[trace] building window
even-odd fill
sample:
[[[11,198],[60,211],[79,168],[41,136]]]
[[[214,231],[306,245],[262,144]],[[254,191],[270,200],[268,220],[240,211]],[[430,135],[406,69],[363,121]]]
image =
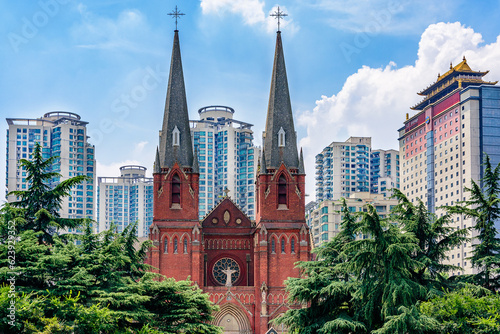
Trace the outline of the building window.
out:
[[[168,240],[166,237],[164,240],[164,253],[168,253]]]
[[[286,205],[287,203],[287,189],[286,178],[283,176],[285,175],[281,175],[279,179],[278,186],[278,204],[281,205]]]
[[[285,145],[285,132],[282,127],[281,127],[278,133],[278,146],[280,147],[284,147]]]
[[[177,254],[178,252],[178,239],[176,238],[174,238],[174,254]]]
[[[222,258],[215,263],[212,270],[213,276],[216,281],[221,285],[227,284],[228,277],[227,270],[231,270],[230,278],[231,282],[229,283],[233,284],[237,281],[240,276],[240,268],[237,262],[230,258]]]
[[[187,244],[188,246],[187,238],[184,238],[183,249],[185,254],[187,254]]]
[[[172,204],[180,204],[181,192],[181,186],[180,179],[178,174],[174,174],[172,180]]]
[[[275,240],[276,239],[272,238],[271,243],[271,252],[274,253],[275,253]]]
[[[295,240],[293,237],[291,240],[291,253],[295,253]]]
[[[281,241],[281,253],[283,253],[284,255],[285,251],[285,238],[282,238]]]
[[[172,133],[172,146],[180,146],[180,132],[176,125]]]

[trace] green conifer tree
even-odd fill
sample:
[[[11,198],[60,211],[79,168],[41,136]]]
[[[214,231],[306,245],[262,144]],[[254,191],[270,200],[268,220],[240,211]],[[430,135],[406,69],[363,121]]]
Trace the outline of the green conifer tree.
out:
[[[88,179],[88,176],[76,176],[60,182],[52,190],[49,186],[49,182],[54,178],[61,177],[59,173],[50,171],[53,163],[58,158],[54,156],[44,159],[42,155],[42,149],[38,141],[34,147],[31,161],[26,159],[21,159],[19,163],[26,171],[27,175],[26,179],[29,183],[29,190],[18,190],[10,192],[9,195],[17,196],[20,200],[10,203],[14,207],[25,208],[24,214],[26,222],[22,229],[44,232],[39,235],[39,242],[51,242],[54,230],[68,228],[74,228],[82,224],[83,219],[77,219],[61,218],[58,211],[61,207],[61,203],[64,197],[68,196],[72,187],[79,184]]]
[[[500,240],[495,224],[500,221],[500,164],[493,168],[489,157],[486,154],[484,165],[484,175],[481,180],[480,185],[471,179],[471,188],[466,187],[465,191],[469,193],[469,199],[458,203],[457,205],[448,208],[448,212],[452,214],[460,214],[469,218],[473,218],[474,222],[473,228],[479,233],[476,237],[478,242],[473,244],[473,248],[471,260],[473,266],[478,269],[478,273],[472,276],[473,282],[493,291],[500,288]]]
[[[467,241],[468,229],[456,229],[450,226],[451,220],[450,214],[439,217],[429,212],[422,201],[419,198],[416,205],[410,202],[404,194],[399,189],[393,189],[393,198],[398,199],[398,204],[392,209],[392,220],[398,222],[403,230],[411,233],[416,237],[419,249],[410,256],[424,265],[418,268],[413,268],[411,272],[413,279],[425,286],[432,292],[440,294],[443,288],[451,288],[450,283],[446,279],[446,273],[452,270],[459,270],[462,268],[451,265],[447,265],[442,262],[447,258],[447,252]]]

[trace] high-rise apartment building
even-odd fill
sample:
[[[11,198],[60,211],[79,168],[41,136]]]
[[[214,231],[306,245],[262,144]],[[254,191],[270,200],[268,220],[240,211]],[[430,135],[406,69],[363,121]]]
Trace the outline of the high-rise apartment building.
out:
[[[200,120],[191,120],[191,132],[194,146],[198,154],[200,173],[199,212],[200,219],[206,215],[213,207],[225,197],[224,191],[227,189],[234,202],[252,219],[255,217],[255,193],[254,184],[258,159],[260,152],[259,148],[253,145],[253,137],[252,124],[233,119],[234,109],[229,107],[221,106],[209,106],[199,109]]]
[[[467,199],[468,193],[463,189],[470,186],[471,179],[479,182],[483,175],[482,161],[486,152],[489,156],[494,167],[500,162],[500,87],[494,86],[497,82],[487,82],[482,79],[488,72],[472,71],[464,57],[463,61],[442,75],[438,76],[437,81],[417,94],[424,96],[423,100],[410,109],[416,111],[415,115],[408,117],[399,131],[400,152],[402,159],[402,190],[411,201],[422,200],[430,211],[440,215],[444,214],[442,207],[453,205],[460,201]],[[447,263],[464,268],[452,274],[473,273],[469,258],[472,250],[471,243],[466,243],[450,252]],[[471,227],[474,221],[461,216],[453,218],[452,226],[458,228]],[[476,236],[473,230],[472,236]]]
[[[6,169],[6,195],[12,190],[26,190],[30,187],[26,179],[26,172],[19,164],[19,159],[31,159],[34,146],[36,142],[40,143],[44,159],[53,156],[58,156],[52,166],[51,171],[60,173],[62,177],[51,179],[49,186],[54,186],[58,183],[74,176],[86,175],[92,179],[76,186],[71,191],[70,196],[63,199],[60,215],[67,218],[94,218],[94,191],[96,170],[95,147],[88,142],[86,126],[88,122],[82,121],[80,116],[70,112],[56,111],[47,113],[41,118],[34,119],[6,118],[8,124],[6,150],[7,154]],[[10,202],[17,200],[11,195],[6,198]]]
[[[370,167],[371,137],[351,137],[344,142],[333,142],[324,149],[320,154],[316,155],[316,201],[329,200],[336,200],[342,197],[347,197],[354,192],[368,192],[370,188]]]
[[[396,150],[383,150],[379,149],[371,151],[370,160],[370,192],[374,194],[381,194],[386,197],[392,196],[391,189],[395,188],[400,189],[400,179],[399,152]]]
[[[341,213],[342,203],[340,200],[326,200],[319,202],[312,202],[306,206],[306,220],[311,232],[313,243],[315,247],[331,240],[341,231],[342,218],[343,214]],[[346,198],[346,203],[349,211],[353,213],[367,210],[366,205],[368,204],[373,205],[381,218],[386,218],[394,206],[398,204],[397,200],[388,198],[382,194],[372,194],[368,192],[353,192],[349,198]],[[369,237],[361,234],[356,237],[362,239]]]
[[[120,167],[120,177],[98,177],[97,212],[98,233],[110,228],[111,224],[116,225],[118,232],[122,232],[129,224],[138,222],[138,237],[147,237],[149,233],[149,228],[153,220],[153,178],[146,177],[146,168],[141,166],[130,165]]]
[[[398,152],[394,150],[379,150],[371,151],[371,137],[351,137],[344,142],[333,142],[324,149],[320,154],[316,155],[316,199],[319,203],[324,200],[337,200],[343,197],[348,198],[351,194],[359,192],[367,192],[380,193],[386,195],[390,195],[390,189],[395,188],[399,188],[399,156]]]

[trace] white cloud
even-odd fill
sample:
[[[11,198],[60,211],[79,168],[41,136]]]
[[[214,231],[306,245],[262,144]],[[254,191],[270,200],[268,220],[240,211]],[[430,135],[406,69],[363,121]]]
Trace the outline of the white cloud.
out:
[[[72,32],[73,36],[78,44],[77,46],[81,48],[94,49],[103,49],[107,50],[114,49],[121,49],[138,52],[144,52],[145,49],[141,47],[147,37],[153,35],[146,18],[138,9],[128,9],[119,13],[118,17],[114,19],[106,17],[98,16],[88,10],[84,4],[78,4],[77,9],[81,16],[81,21],[73,27]]]
[[[135,144],[134,147],[133,153],[134,155],[138,155],[142,154],[145,147],[148,143],[148,141],[142,141],[140,142]]]
[[[456,23],[439,23],[430,25],[424,32],[419,43],[418,58],[414,64],[400,68],[393,62],[382,68],[373,68],[364,66],[347,78],[340,92],[329,96],[322,96],[312,111],[306,111],[298,116],[298,125],[307,128],[307,136],[301,139],[301,145],[304,149],[306,165],[308,173],[308,194],[314,194],[314,155],[333,141],[344,141],[350,136],[372,136],[372,148],[398,148],[397,131],[403,124],[406,113],[415,114],[410,108],[421,99],[416,93],[434,82],[438,73],[445,73],[449,68],[451,60],[455,64],[461,61],[464,54],[472,70],[491,70],[484,80],[497,81],[500,77],[500,35],[495,42],[485,46],[481,35],[455,21]]]
[[[277,24],[274,17],[270,17],[269,14],[273,13],[278,9],[276,4],[266,15],[264,10],[265,2],[257,0],[201,0],[201,8],[204,15],[215,14],[222,15],[228,12],[235,14],[241,15],[245,24],[248,25],[261,25],[265,28],[267,32],[276,32]],[[282,28],[287,27],[287,32],[293,35],[300,28],[289,18],[284,18],[280,20]],[[285,7],[281,6],[280,9],[286,13],[287,11]]]
[[[216,13],[221,14],[227,11],[234,13],[240,14],[243,18],[245,23],[251,25],[263,21],[264,17],[264,13],[263,8],[265,4],[263,1],[255,0],[202,0],[200,5],[202,9],[203,14]]]
[[[327,20],[331,26],[337,29],[355,32],[382,33],[388,33],[399,34],[420,31],[425,28],[428,24],[435,21],[435,17],[438,16],[442,19],[447,19],[447,15],[453,12],[453,8],[458,5],[454,2],[449,0],[434,1],[436,0],[421,0],[417,1],[403,0],[350,0],[346,2],[345,0],[314,0],[309,5],[317,8],[327,13]]]

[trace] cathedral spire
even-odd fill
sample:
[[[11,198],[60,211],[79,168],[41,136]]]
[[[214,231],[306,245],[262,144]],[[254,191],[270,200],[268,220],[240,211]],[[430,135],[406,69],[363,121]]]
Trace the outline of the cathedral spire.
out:
[[[298,173],[301,174],[305,174],[305,172],[304,161],[302,148],[300,149],[299,166]]]
[[[282,162],[289,168],[299,168],[299,160],[296,141],[296,134],[293,121],[293,117],[288,86],[284,56],[280,30],[277,33],[276,45],[273,69],[266,124],[263,141],[264,143],[263,147],[265,151],[265,165],[269,168],[279,168]]]
[[[265,174],[267,173],[267,169],[265,155],[265,150],[266,149],[262,148],[262,151],[260,159],[260,172],[261,174]]]
[[[175,30],[167,92],[162,129],[160,140],[160,155],[161,167],[172,167],[176,161],[183,167],[193,167],[193,154],[186,97],[181,57],[178,32],[179,31]]]
[[[161,165],[160,161],[159,150],[157,146],[156,151],[154,166],[154,173],[161,173]]]
[[[199,173],[199,166],[198,151],[196,147],[195,147],[193,163],[192,172],[195,173]]]

